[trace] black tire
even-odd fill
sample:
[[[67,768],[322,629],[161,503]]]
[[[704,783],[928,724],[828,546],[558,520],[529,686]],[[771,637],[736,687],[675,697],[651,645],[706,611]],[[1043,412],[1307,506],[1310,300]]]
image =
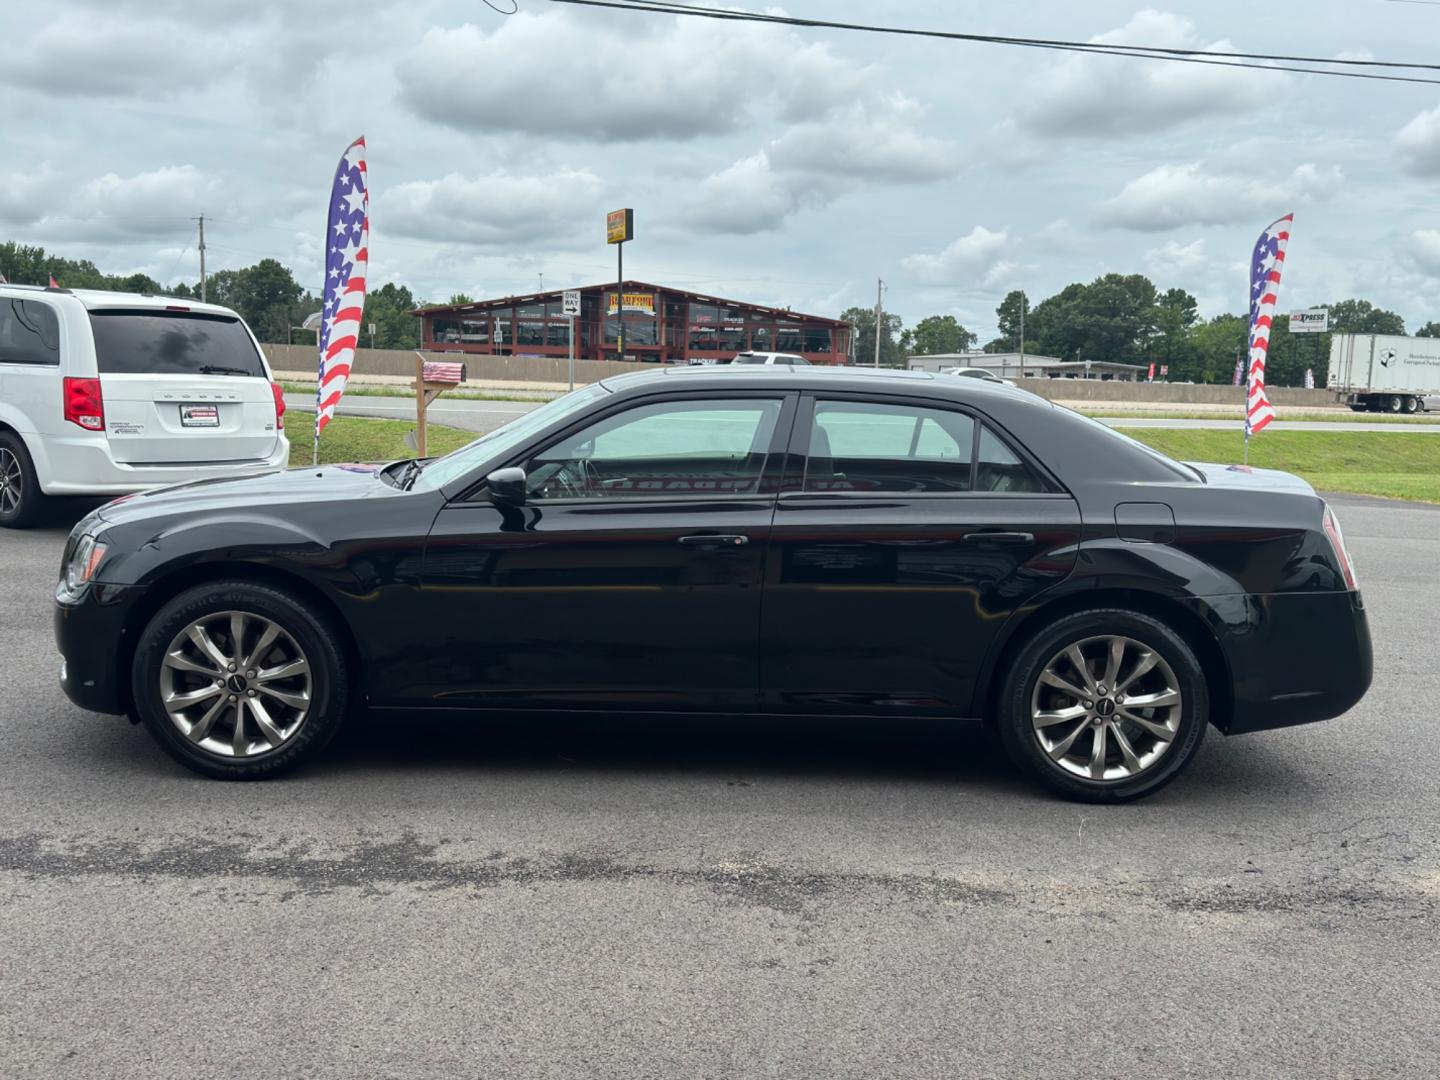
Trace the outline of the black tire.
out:
[[[1369,406],[1364,403],[1352,403],[1350,406],[1351,410],[1358,413],[1361,413],[1369,411]]]
[[[1402,412],[1403,408],[1403,398],[1398,395],[1393,395],[1388,398],[1386,405],[1389,412],[1393,414],[1398,414]]]
[[[183,765],[208,777],[231,780],[257,780],[277,776],[316,756],[338,732],[346,714],[350,697],[350,669],[337,631],[282,588],[246,581],[223,581],[194,587],[173,598],[156,613],[143,632],[132,663],[132,697],[137,714],[163,749]],[[173,722],[161,699],[161,671],[166,652],[175,637],[198,620],[235,610],[278,625],[301,651],[309,669],[309,709],[295,731],[277,747],[238,758],[222,756],[192,742]]]
[[[1094,803],[1119,803],[1150,795],[1170,782],[1188,766],[1203,741],[1210,714],[1207,680],[1193,650],[1179,634],[1150,615],[1128,609],[1114,608],[1086,611],[1062,617],[1034,635],[1016,655],[997,698],[997,728],[1010,758],[1053,790],[1073,800]],[[1125,637],[1154,652],[1171,670],[1181,693],[1177,729],[1167,748],[1144,770],[1129,778],[1092,780],[1078,776],[1055,763],[1041,745],[1032,721],[1032,697],[1048,663],[1073,644],[1104,636]]]
[[[1416,413],[1419,407],[1419,399],[1413,396],[1407,396],[1404,401],[1403,411],[1407,414],[1412,414]]]
[[[35,524],[42,515],[46,498],[40,489],[31,458],[22,440],[16,434],[6,431],[0,433],[0,527],[13,528],[27,528]]]

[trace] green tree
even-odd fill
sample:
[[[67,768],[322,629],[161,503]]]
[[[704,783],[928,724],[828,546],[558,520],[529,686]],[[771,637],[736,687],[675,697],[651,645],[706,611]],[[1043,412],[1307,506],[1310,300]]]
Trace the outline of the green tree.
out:
[[[1027,324],[1027,340],[1035,342],[1033,352],[1053,354],[1067,360],[1091,359],[1128,363],[1142,363],[1146,345],[1156,329],[1157,294],[1154,285],[1145,276],[1110,273],[1102,276],[1087,285],[1076,283],[1036,305]]]
[[[874,361],[876,319],[874,308],[851,307],[840,314],[839,319],[852,324],[855,344],[855,361],[857,365],[870,366]],[[885,313],[880,338],[880,364],[884,367],[905,367],[905,359],[900,349],[899,340],[902,334],[903,320],[897,315]]]
[[[1396,313],[1376,307],[1368,301],[1356,299],[1346,299],[1330,305],[1324,305],[1330,312],[1329,327],[1332,332],[1401,335],[1405,333],[1403,318]]]
[[[473,298],[467,294],[463,293],[456,293],[451,295],[447,303],[451,305],[469,304],[474,302]]]
[[[1440,338],[1440,322],[1433,321],[1429,321],[1416,331],[1416,336],[1432,338]]]
[[[376,324],[375,347],[388,349],[415,349],[420,343],[421,320],[409,314],[419,306],[408,288],[391,283],[387,283],[378,289],[370,291],[366,297],[364,320],[367,330],[370,323]]]
[[[1243,355],[1248,329],[1248,316],[1221,314],[1193,327],[1187,337],[1193,350],[1181,377],[1198,382],[1229,384],[1232,380],[1237,357]],[[1171,379],[1176,379],[1176,369],[1172,366]]]
[[[1011,290],[995,309],[1000,337],[993,339],[985,345],[984,351],[993,353],[1014,352],[1019,350],[1022,327],[1030,317],[1030,305],[1027,294],[1021,290]]]
[[[901,351],[907,355],[933,355],[968,352],[973,348],[978,338],[950,315],[935,315],[924,318],[912,328],[904,330],[900,339]]]

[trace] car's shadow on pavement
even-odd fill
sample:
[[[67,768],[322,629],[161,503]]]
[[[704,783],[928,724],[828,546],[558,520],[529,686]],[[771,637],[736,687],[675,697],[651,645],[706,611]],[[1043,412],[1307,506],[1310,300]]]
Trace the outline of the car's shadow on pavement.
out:
[[[748,774],[930,779],[960,782],[993,782],[1008,787],[1023,781],[990,733],[977,723],[914,719],[786,718],[725,715],[703,716],[612,715],[438,714],[417,713],[363,713],[350,717],[345,730],[309,772],[362,769],[470,769],[512,772],[571,770],[646,773],[710,773],[732,778]]]
[[[340,737],[303,776],[339,777],[348,773],[454,771],[498,776],[585,774],[641,778],[689,776],[742,784],[751,779],[888,781],[946,785],[971,794],[1056,798],[1009,760],[992,731],[980,722],[911,718],[866,719],[822,717],[599,715],[445,714],[421,713],[362,713],[350,718]],[[1304,798],[1315,784],[1280,746],[1267,746],[1262,737],[1228,740],[1212,729],[1191,770],[1151,800],[1178,798],[1196,805],[1227,802],[1244,793]]]

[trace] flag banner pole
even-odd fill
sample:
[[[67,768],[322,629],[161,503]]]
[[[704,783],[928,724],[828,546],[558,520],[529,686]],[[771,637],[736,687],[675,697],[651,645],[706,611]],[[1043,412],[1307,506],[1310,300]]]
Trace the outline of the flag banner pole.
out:
[[[1261,234],[1252,251],[1250,281],[1249,322],[1245,409],[1245,463],[1248,468],[1249,439],[1275,419],[1275,412],[1268,399],[1265,376],[1269,342],[1293,217],[1292,212],[1271,223]]]
[[[327,213],[325,271],[320,331],[315,425],[312,462],[318,466],[319,439],[325,427],[335,415],[354,364],[364,310],[367,285],[369,233],[368,180],[365,140],[363,134],[347,147],[336,168]]]

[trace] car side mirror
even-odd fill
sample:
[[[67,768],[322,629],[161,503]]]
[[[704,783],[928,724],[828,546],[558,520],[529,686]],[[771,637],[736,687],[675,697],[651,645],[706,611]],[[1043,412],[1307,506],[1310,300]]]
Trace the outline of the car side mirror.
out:
[[[501,504],[518,506],[526,503],[527,493],[527,475],[524,469],[519,467],[509,467],[496,470],[485,478],[492,502]]]

